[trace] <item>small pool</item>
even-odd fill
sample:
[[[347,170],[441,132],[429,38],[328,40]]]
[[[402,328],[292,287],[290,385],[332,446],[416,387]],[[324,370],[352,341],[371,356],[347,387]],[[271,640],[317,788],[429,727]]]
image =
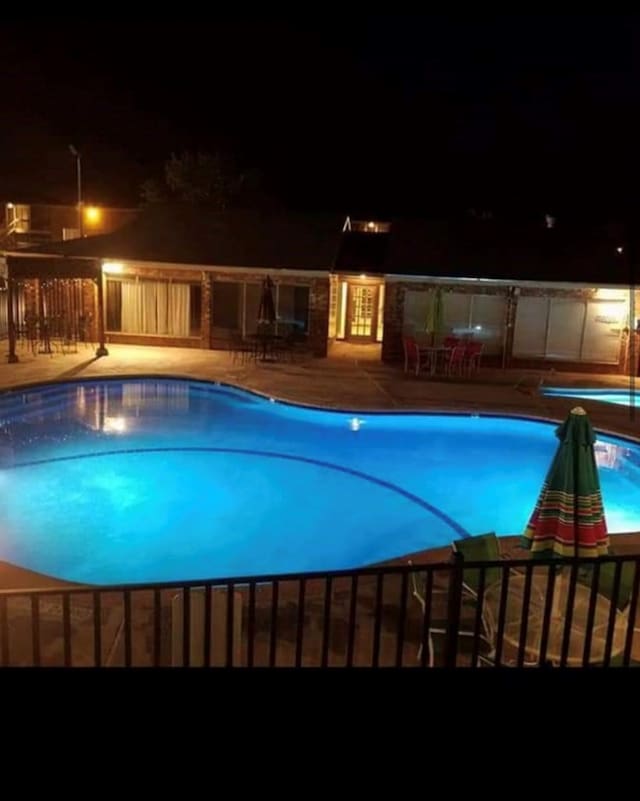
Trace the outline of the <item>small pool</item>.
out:
[[[638,393],[627,390],[587,389],[544,388],[543,394],[547,396],[566,397],[570,397],[619,405],[640,408],[640,383],[639,381]]]
[[[127,379],[55,384],[0,394],[0,559],[68,580],[101,584],[249,575],[356,567],[449,543],[454,539],[493,530],[502,535],[523,531],[556,446],[553,424],[496,416],[332,412],[278,403],[244,391],[203,382],[149,379]],[[640,444],[602,435],[597,447],[608,525],[613,533],[640,529]]]

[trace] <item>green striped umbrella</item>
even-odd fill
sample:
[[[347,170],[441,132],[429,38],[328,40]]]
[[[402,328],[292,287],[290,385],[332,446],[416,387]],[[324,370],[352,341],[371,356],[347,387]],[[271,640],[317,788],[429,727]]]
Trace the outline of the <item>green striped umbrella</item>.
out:
[[[524,541],[533,553],[545,554],[549,552],[564,557],[605,555],[608,551],[609,541],[594,447],[596,437],[586,412],[580,407],[575,407],[555,433],[560,441],[540,494],[524,535]]]

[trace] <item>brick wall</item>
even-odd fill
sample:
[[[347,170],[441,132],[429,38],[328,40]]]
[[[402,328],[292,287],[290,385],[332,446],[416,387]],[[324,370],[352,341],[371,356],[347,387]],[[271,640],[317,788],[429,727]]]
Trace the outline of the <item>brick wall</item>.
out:
[[[314,355],[318,357],[325,357],[327,353],[330,306],[330,282],[328,278],[314,278],[311,282],[309,302],[309,345]]]
[[[383,337],[381,355],[382,361],[386,363],[393,363],[403,360],[402,330],[403,326],[405,285],[399,282],[387,282],[385,289],[384,318]]]
[[[202,271],[201,276],[202,297],[201,320],[201,337],[200,348],[209,349],[213,347],[211,330],[212,322],[212,286],[213,278],[212,274]]]
[[[84,314],[91,314],[92,324],[87,334],[93,342],[98,340],[98,314],[97,291],[97,285],[95,281],[84,279],[82,282],[82,301]]]

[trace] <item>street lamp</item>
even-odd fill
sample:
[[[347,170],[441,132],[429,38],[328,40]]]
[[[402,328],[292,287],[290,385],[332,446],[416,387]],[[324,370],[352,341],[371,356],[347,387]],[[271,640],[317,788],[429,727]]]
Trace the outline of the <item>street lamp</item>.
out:
[[[81,155],[74,145],[70,144],[69,149],[72,155],[76,160],[77,182],[77,205],[78,211],[79,233],[80,237],[83,237],[84,230],[83,213],[82,190],[81,163]]]

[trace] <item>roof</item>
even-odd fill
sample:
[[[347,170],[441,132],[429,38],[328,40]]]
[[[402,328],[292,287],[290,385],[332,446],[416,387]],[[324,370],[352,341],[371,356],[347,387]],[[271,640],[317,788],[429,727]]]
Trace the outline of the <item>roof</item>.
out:
[[[337,270],[371,273],[384,273],[384,265],[387,254],[389,242],[389,236],[384,233],[344,232],[336,264]]]
[[[600,282],[627,284],[631,282],[630,270],[625,254],[617,252],[623,241],[619,231],[608,227],[581,227],[569,225],[548,228],[543,225],[471,219],[455,221],[426,222],[421,220],[395,221],[392,226],[387,254],[383,266],[383,272],[389,274],[442,277],[501,279],[515,281]]]
[[[148,206],[137,219],[108,234],[30,248],[19,251],[88,258],[233,267],[355,272],[374,274],[422,276],[441,278],[478,278],[517,281],[601,283],[627,285],[633,282],[626,253],[617,252],[623,240],[620,232],[612,228],[564,223],[547,229],[544,224],[492,219],[468,219],[432,221],[406,219],[393,221],[390,233],[343,232],[345,216],[334,214],[290,214],[279,211],[259,212],[235,209],[222,213],[183,204]]]
[[[71,256],[131,261],[145,261],[214,266],[331,270],[339,252],[344,220],[343,215],[294,215],[275,212],[257,213],[246,210],[231,210],[222,212],[185,205],[155,205],[147,207],[136,220],[108,234],[50,244],[29,249],[34,252]]]

